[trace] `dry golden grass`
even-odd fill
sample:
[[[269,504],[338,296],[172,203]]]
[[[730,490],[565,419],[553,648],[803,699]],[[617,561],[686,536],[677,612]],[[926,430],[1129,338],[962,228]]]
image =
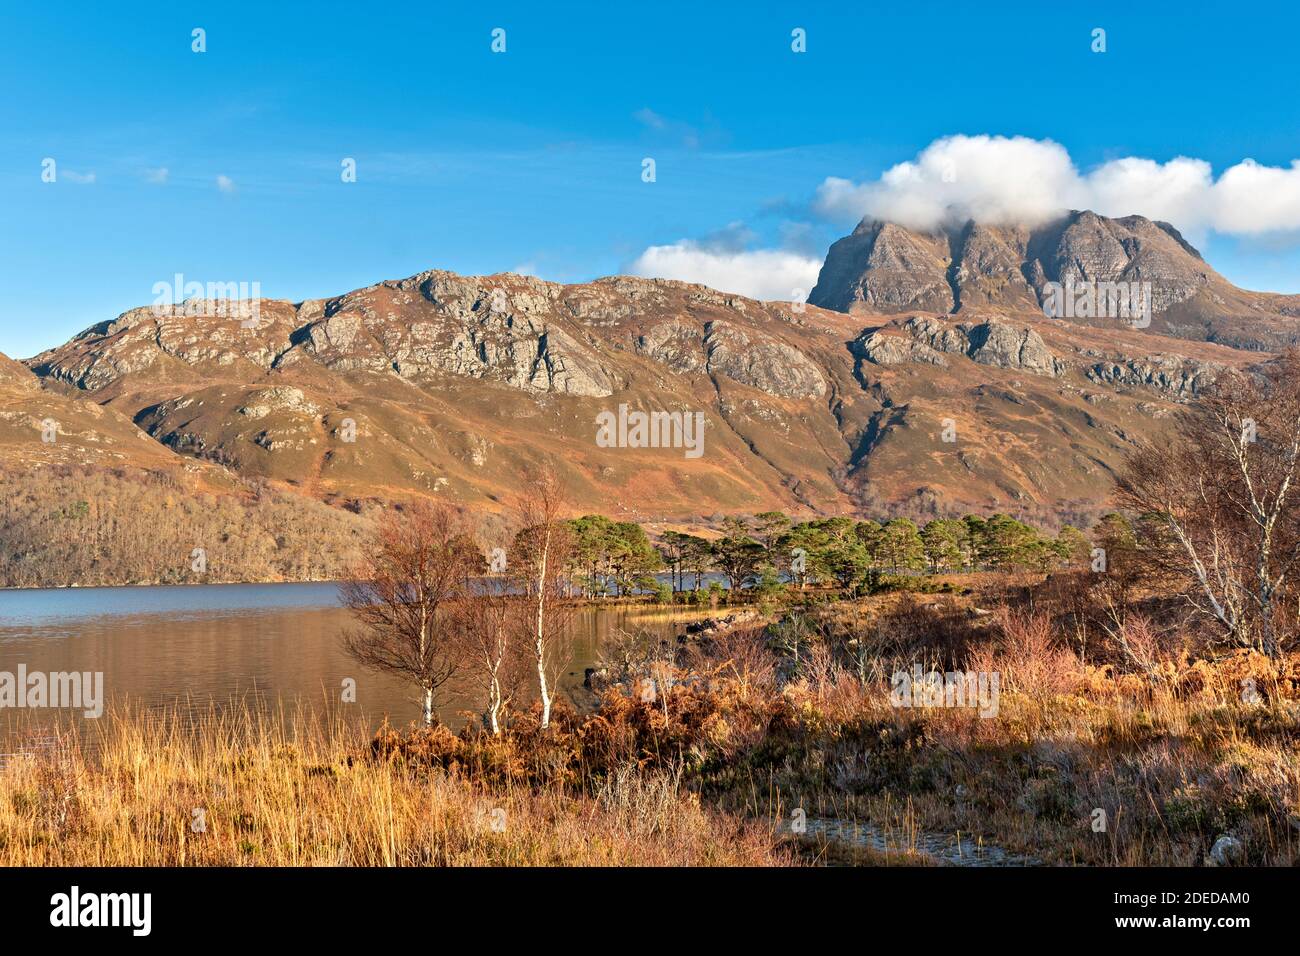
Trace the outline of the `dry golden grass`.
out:
[[[1227,834],[1240,842],[1249,865],[1300,864],[1300,655],[1277,662],[1243,651],[1215,662],[1161,662],[1152,676],[1087,666],[1061,647],[1040,646],[1032,634],[976,653],[973,667],[1002,674],[998,715],[989,720],[963,709],[895,709],[887,702],[887,688],[842,673],[832,680],[806,679],[785,687],[783,698],[801,728],[779,759],[751,769],[756,793],[779,792],[784,806],[802,805],[810,815],[871,821],[879,828],[981,836],[1005,850],[1059,865],[1203,865],[1216,839]],[[1098,809],[1105,812],[1105,829],[1093,828]]]
[[[186,866],[226,865],[329,866],[484,865],[775,865],[792,862],[771,829],[704,810],[671,773],[650,774],[628,766],[610,774],[590,796],[577,796],[562,788],[508,787],[494,794],[428,766],[367,758],[361,729],[300,716],[258,715],[239,709],[196,722],[173,714],[160,719],[120,710],[106,714],[88,738],[65,733],[51,751],[12,761],[0,774],[0,865]]]
[[[237,709],[197,719],[113,711],[48,751],[0,769],[0,865],[780,865],[800,862],[924,866],[957,841],[1057,865],[1202,865],[1219,837],[1232,836],[1248,865],[1300,864],[1300,654],[1273,661],[1249,652],[1189,657],[1175,640],[1134,662],[1090,663],[1064,635],[1033,615],[973,615],[944,596],[927,609],[894,598],[887,618],[872,619],[863,608],[833,606],[821,625],[800,632],[798,666],[781,656],[793,633],[756,627],[717,634],[677,659],[673,677],[651,701],[635,693],[636,681],[607,689],[595,714],[559,707],[547,732],[527,710],[513,713],[508,732],[495,738],[475,727],[370,735],[354,724]],[[915,661],[1000,674],[997,716],[983,719],[970,709],[891,707],[888,671]],[[796,807],[811,821],[856,821],[883,839],[861,847],[809,835],[794,843],[789,822]],[[203,833],[193,830],[195,808],[203,810]],[[1093,828],[1097,810],[1105,811],[1105,829]]]

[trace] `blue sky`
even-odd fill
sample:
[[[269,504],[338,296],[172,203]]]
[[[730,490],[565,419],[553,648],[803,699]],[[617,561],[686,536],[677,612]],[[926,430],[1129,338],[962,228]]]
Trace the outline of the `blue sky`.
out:
[[[522,269],[557,281],[581,281],[634,268],[649,247],[682,243],[708,250],[780,250],[811,259],[852,226],[852,215],[815,202],[828,176],[866,184],[942,137],[986,135],[1053,140],[1083,172],[1122,157],[1203,159],[1217,175],[1246,159],[1283,168],[1300,156],[1300,110],[1292,49],[1300,17],[1286,6],[1251,5],[1230,18],[1219,5],[1048,4],[777,4],[411,4],[133,4],[130,16],[108,6],[5,5],[0,29],[0,351],[23,358],[153,297],[152,286],[178,273],[202,281],[258,281],[265,296],[292,299],[323,296],[436,267],[469,274]],[[1215,268],[1245,287],[1300,292],[1300,216],[1290,228],[1217,230],[1222,215],[1193,235]],[[344,157],[357,160],[357,182],[340,182]],[[790,50],[794,27],[807,30],[807,53]],[[491,30],[506,29],[506,53],[491,52]],[[191,52],[191,30],[206,30],[207,52]],[[1106,53],[1090,50],[1095,27],[1106,29]],[[641,181],[644,157],[656,159],[656,182]],[[46,157],[56,160],[56,182],[40,178]]]

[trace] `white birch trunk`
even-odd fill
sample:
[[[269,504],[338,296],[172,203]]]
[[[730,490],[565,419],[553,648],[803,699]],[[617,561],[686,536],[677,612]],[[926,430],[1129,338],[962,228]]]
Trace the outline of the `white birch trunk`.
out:
[[[537,597],[535,649],[542,709],[541,728],[546,730],[549,726],[551,707],[551,697],[546,675],[545,660],[544,601],[549,552],[550,530],[548,525],[545,535],[540,560]]]

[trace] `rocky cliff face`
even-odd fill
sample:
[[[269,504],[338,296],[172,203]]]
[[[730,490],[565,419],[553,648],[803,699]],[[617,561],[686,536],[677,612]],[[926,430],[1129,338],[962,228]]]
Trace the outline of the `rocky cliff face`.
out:
[[[967,323],[949,324],[935,318],[912,317],[892,331],[874,330],[862,334],[850,345],[856,354],[878,365],[895,365],[905,362],[920,362],[949,367],[941,353],[964,355],[979,364],[1026,371],[1032,374],[1054,377],[1064,371],[1065,366],[1050,351],[1039,334],[1031,328],[991,320],[978,324]]]
[[[1173,226],[1136,216],[1112,219],[1084,210],[1032,229],[967,222],[931,232],[914,232],[893,224],[864,220],[849,236],[833,244],[809,301],[821,307],[858,314],[934,311],[950,313],[1042,313],[1049,283],[1079,286],[1089,283],[1148,283],[1153,316],[1152,331],[1249,349],[1268,350],[1300,343],[1295,297],[1261,294],[1238,289],[1212,269]],[[1069,315],[1070,320],[1087,324],[1114,324],[1114,316]]]
[[[1097,362],[1086,367],[1084,373],[1089,380],[1101,384],[1152,388],[1179,400],[1192,399],[1214,382],[1226,366],[1216,362],[1200,362],[1164,355],[1141,358],[1121,358]]]
[[[951,258],[947,235],[913,232],[891,223],[863,220],[851,235],[832,245],[809,300],[812,305],[844,312],[885,313],[912,310],[952,312],[955,298],[947,276]]]

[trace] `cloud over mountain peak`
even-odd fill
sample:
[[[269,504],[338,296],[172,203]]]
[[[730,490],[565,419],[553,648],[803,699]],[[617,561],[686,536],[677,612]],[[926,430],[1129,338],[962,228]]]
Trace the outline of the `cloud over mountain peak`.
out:
[[[1180,156],[1164,162],[1138,157],[1114,159],[1084,172],[1078,168],[1065,147],[1053,141],[1020,137],[954,135],[935,140],[913,159],[891,166],[875,181],[859,183],[831,176],[820,185],[814,206],[824,215],[838,219],[875,218],[918,230],[971,219],[989,225],[1038,225],[1072,209],[1090,209],[1107,216],[1141,215],[1153,220],[1168,221],[1190,234],[1212,231],[1240,236],[1300,230],[1300,160],[1287,167],[1268,167],[1246,158],[1216,176],[1206,160]]]

